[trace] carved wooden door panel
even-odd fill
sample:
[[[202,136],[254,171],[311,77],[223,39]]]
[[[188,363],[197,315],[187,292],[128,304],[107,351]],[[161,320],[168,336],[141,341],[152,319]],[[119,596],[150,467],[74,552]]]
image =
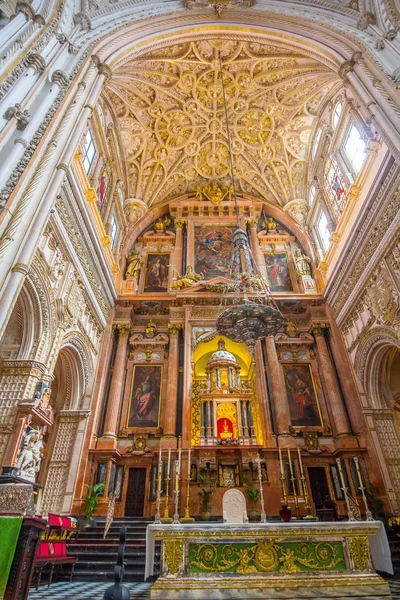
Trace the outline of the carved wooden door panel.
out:
[[[316,505],[321,505],[329,499],[330,499],[330,495],[325,469],[324,467],[308,467],[308,472],[311,490],[312,498]]]
[[[146,468],[130,468],[129,471],[128,488],[125,507],[125,516],[143,516],[144,511],[146,476]]]

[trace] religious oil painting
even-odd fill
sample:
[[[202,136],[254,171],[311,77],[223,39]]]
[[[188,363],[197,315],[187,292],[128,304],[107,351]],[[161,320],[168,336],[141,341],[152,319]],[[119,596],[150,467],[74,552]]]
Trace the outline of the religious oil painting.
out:
[[[168,292],[168,279],[169,253],[149,253],[147,256],[144,287],[144,292]]]
[[[217,277],[228,277],[233,244],[233,227],[229,226],[208,225],[196,225],[194,229],[194,262],[195,272],[199,274],[203,273],[205,281]]]
[[[310,365],[308,364],[282,364],[283,369],[291,418],[291,423],[293,427],[323,426],[317,397]]]
[[[131,397],[128,418],[127,427],[144,428],[157,428],[159,425],[159,412],[162,382],[162,365],[135,365],[132,380]]]
[[[268,284],[271,291],[278,291],[289,292],[293,291],[293,285],[290,276],[287,253],[285,252],[265,253],[265,259]]]

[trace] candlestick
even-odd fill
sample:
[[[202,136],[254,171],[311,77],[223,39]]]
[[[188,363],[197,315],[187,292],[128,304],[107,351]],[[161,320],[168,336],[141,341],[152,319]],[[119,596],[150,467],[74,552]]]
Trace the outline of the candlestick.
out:
[[[282,453],[280,448],[278,448],[279,455],[280,473],[281,476],[284,475],[284,471],[282,457]]]
[[[162,520],[161,518],[161,522],[166,523],[170,523],[173,521],[171,517],[170,519],[169,512],[169,491],[170,489],[169,484],[171,480],[170,473],[171,454],[171,450],[169,447],[168,451],[168,455],[167,470],[165,480],[166,488],[165,499],[164,514]]]
[[[186,482],[187,480],[186,502],[185,512],[185,516],[181,518],[181,523],[183,523],[194,522],[194,518],[190,517],[190,484],[191,478],[190,474],[191,462],[190,457],[191,459],[191,450],[189,447],[188,454],[188,468]]]
[[[348,513],[348,517],[349,521],[353,521],[357,520],[355,518],[349,502],[347,488],[345,484],[344,475],[342,469],[341,462],[340,458],[337,458],[336,460],[338,467],[339,475],[342,486],[342,488],[347,509]]]
[[[367,500],[365,493],[365,487],[363,484],[363,482],[359,465],[359,462],[357,457],[353,457],[360,485],[359,488],[361,492],[363,500],[365,506],[366,520],[369,521],[373,521],[374,519],[372,513],[369,508]]]
[[[296,516],[298,519],[299,515],[299,510],[298,499],[296,489],[296,484],[295,486],[296,479],[294,476],[293,467],[291,457],[290,449],[289,448],[287,449],[288,455],[289,466],[290,474],[290,479],[292,483],[293,492],[294,504],[296,512]]]
[[[297,448],[298,453],[298,457],[300,472],[301,476],[304,476],[304,474],[302,462],[300,450],[300,448]]]
[[[174,492],[175,496],[175,510],[173,522],[178,525],[179,521],[179,508],[180,478],[180,474],[181,454],[181,450],[179,447],[178,455],[178,459],[176,460],[175,477],[175,488]]]
[[[261,508],[261,522],[263,523],[267,522],[264,503],[263,489],[262,485],[261,464],[260,455],[258,452],[257,456],[258,464],[259,488],[260,492]]]
[[[155,523],[157,524],[161,523],[160,518],[160,509],[161,497],[162,475],[162,471],[163,467],[162,456],[161,447],[159,451],[158,470],[158,477],[156,497],[156,506]]]

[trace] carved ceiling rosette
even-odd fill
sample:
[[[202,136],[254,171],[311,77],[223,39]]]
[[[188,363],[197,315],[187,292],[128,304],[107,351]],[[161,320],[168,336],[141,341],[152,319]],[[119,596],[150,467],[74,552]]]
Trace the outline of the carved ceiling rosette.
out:
[[[337,74],[327,66],[281,42],[264,42],[226,39],[215,36],[151,51],[136,58],[119,67],[107,83],[102,96],[117,122],[125,155],[128,188],[126,194],[141,201],[149,207],[182,194],[195,192],[209,182],[218,181],[230,186],[228,145],[224,114],[220,61],[226,96],[236,182],[239,190],[282,207],[293,200],[306,197],[306,173],[310,139],[322,108],[343,84]]]

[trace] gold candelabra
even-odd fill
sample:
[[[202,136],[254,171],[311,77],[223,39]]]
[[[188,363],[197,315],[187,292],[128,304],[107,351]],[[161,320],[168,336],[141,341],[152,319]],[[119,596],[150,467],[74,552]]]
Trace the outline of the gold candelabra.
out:
[[[185,516],[180,519],[181,523],[195,522],[194,521],[194,517],[193,519],[190,515],[190,486],[191,478],[189,472],[186,480],[187,484],[186,497]]]
[[[160,521],[163,523],[172,523],[173,519],[169,516],[169,483],[171,479],[168,475],[165,478],[166,488],[165,501],[164,514]]]

